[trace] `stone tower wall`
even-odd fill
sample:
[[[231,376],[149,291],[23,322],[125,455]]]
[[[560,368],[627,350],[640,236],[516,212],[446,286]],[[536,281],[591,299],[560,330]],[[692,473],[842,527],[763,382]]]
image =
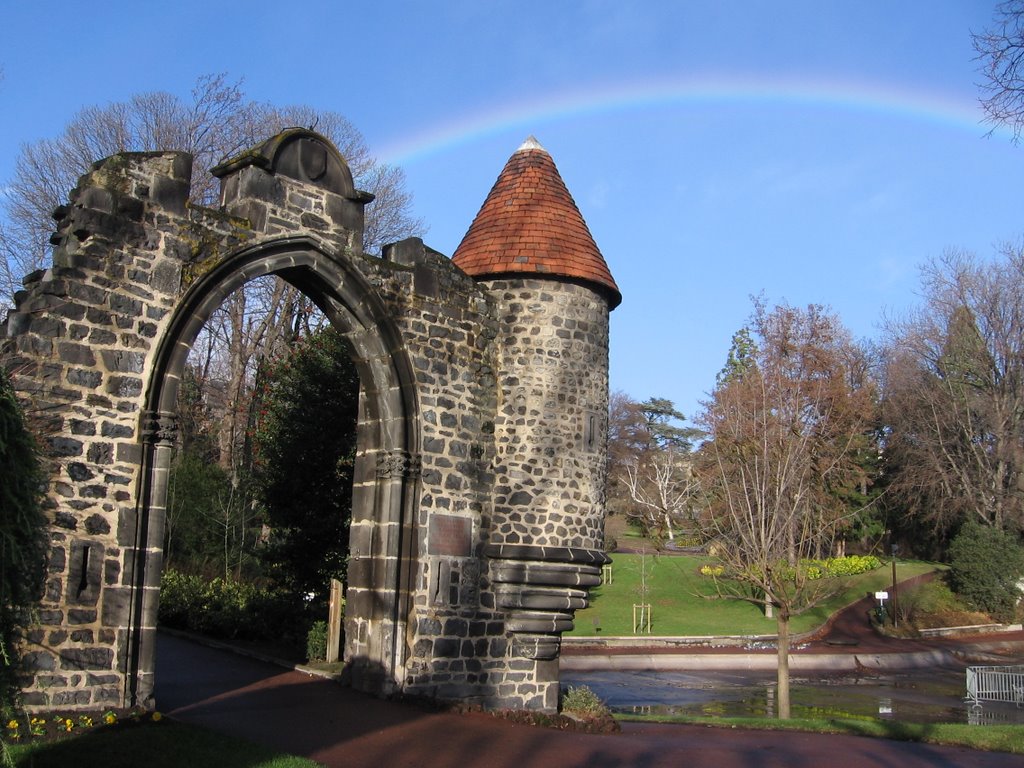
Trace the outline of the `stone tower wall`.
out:
[[[569,282],[535,279],[489,281],[486,285],[498,303],[499,330],[499,401],[496,435],[495,521],[490,541],[491,545],[523,545],[603,550],[603,519],[592,510],[603,509],[605,496],[608,395],[608,300],[591,288]]]
[[[608,298],[588,285],[550,279],[517,278],[485,281],[498,306],[498,403],[495,432],[494,522],[487,548],[498,606],[509,612],[507,625],[513,634],[513,654],[536,661],[539,679],[548,680],[547,701],[557,701],[557,660],[561,632],[572,629],[574,611],[587,605],[589,588],[600,583],[600,566],[608,560],[603,550],[608,398]]]

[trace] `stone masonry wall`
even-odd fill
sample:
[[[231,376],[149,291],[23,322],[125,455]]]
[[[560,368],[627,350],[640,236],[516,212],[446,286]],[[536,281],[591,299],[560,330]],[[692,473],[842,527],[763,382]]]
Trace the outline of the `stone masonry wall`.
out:
[[[133,578],[129,553],[136,544],[136,493],[146,424],[140,408],[148,357],[173,308],[179,290],[181,265],[192,255],[183,226],[191,165],[189,157],[171,153],[112,158],[96,167],[71,195],[70,205],[58,209],[53,268],[28,275],[5,324],[2,357],[50,462],[51,479],[45,503],[52,523],[48,577],[37,628],[30,631],[26,651],[36,676],[24,699],[27,705],[62,707],[120,705],[125,687],[126,630]]]

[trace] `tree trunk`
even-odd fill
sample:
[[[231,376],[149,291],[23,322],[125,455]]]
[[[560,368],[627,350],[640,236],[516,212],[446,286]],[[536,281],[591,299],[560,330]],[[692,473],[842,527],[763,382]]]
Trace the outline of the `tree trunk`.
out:
[[[778,640],[777,646],[778,656],[777,681],[778,694],[777,699],[779,719],[790,719],[790,703],[789,648],[790,644],[789,629],[789,613],[785,607],[780,607],[777,614]]]

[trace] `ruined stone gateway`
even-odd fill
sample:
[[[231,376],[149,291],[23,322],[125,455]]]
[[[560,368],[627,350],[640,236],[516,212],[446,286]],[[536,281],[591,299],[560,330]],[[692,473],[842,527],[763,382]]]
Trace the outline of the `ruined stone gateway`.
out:
[[[154,653],[168,471],[176,437],[176,392],[191,343],[210,314],[233,290],[259,275],[277,274],[312,298],[345,338],[361,380],[344,656],[354,687],[380,695],[399,693],[498,706],[552,711],[557,707],[559,639],[600,579],[603,551],[608,390],[608,318],[622,297],[547,151],[529,139],[510,159],[452,260],[412,239],[390,245],[379,258],[361,253],[364,205],[372,198],[356,190],[345,161],[328,141],[308,130],[290,129],[213,170],[223,183],[220,209],[188,205],[191,157],[175,152],[120,154],[96,163],[58,212],[53,268],[28,275],[0,335],[0,356],[42,440],[53,470],[46,496],[52,542],[46,591],[25,651],[33,676],[24,700],[30,709],[152,706],[157,663]]]

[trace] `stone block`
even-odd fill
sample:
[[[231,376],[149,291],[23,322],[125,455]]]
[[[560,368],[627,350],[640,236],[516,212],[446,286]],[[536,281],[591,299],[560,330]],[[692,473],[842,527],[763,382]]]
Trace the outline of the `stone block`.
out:
[[[447,659],[458,658],[460,651],[460,640],[451,638],[440,638],[434,640],[433,649],[434,656],[438,658]]]
[[[62,362],[72,365],[90,366],[95,365],[96,359],[91,348],[84,344],[69,342],[58,342],[56,346],[58,354]]]
[[[58,647],[68,640],[68,632],[65,630],[56,630],[49,633],[48,643],[50,647]]]
[[[50,703],[48,694],[43,691],[28,691],[21,694],[21,705],[30,711],[40,711],[48,708]]]
[[[104,590],[101,615],[101,623],[105,626],[124,626],[128,624],[131,602],[131,589],[126,587],[108,588]]]
[[[86,532],[92,535],[104,535],[109,533],[111,529],[108,521],[102,516],[98,514],[93,514],[84,521]]]
[[[111,372],[129,373],[133,373],[137,374],[142,372],[145,364],[145,355],[141,353],[114,349],[116,350],[102,350],[100,354],[107,370]]]
[[[108,378],[105,391],[114,396],[125,398],[135,398],[141,395],[143,386],[142,380],[136,377],[124,376],[112,376]]]
[[[51,701],[52,706],[57,707],[72,707],[89,705],[92,701],[92,691],[89,689],[66,691],[58,691],[52,694]]]
[[[76,530],[78,526],[78,520],[74,515],[65,511],[58,511],[54,517],[54,525],[67,530]]]
[[[113,463],[114,457],[114,446],[110,443],[93,443],[89,448],[86,455],[89,462],[100,465],[104,465]],[[121,448],[124,444],[119,444],[118,449],[118,461],[124,461],[120,456]],[[137,446],[126,446],[129,448],[137,449]]]
[[[56,668],[55,658],[51,653],[40,651],[33,651],[22,654],[22,664],[25,669],[40,672],[54,671]]]
[[[70,608],[67,613],[67,620],[69,625],[74,625],[93,624],[97,619],[97,611],[92,609],[80,609]],[[72,639],[76,639],[73,632]]]
[[[49,437],[47,440],[47,452],[50,456],[57,457],[68,457],[81,456],[83,451],[83,445],[82,441],[66,437]]]
[[[59,651],[60,666],[61,670],[108,670],[112,668],[113,656],[113,650],[108,648],[96,647],[92,648],[66,648]]]
[[[49,552],[47,567],[48,573],[62,573],[66,565],[66,557],[65,550],[61,547],[52,547]]]

